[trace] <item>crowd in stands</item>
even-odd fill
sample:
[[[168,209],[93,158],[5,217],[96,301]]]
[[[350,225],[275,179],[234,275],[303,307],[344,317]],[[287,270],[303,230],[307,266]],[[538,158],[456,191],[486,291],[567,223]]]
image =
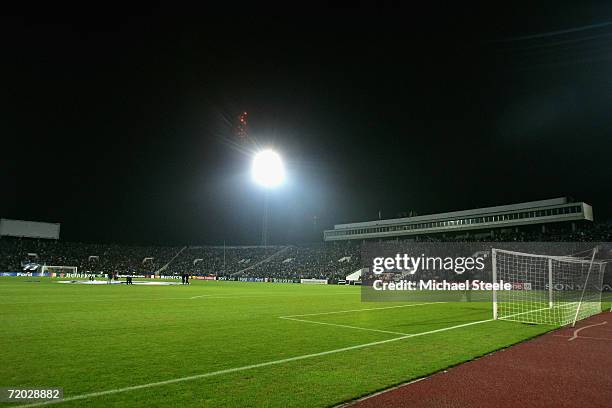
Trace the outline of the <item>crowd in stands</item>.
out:
[[[21,271],[26,263],[51,266],[76,266],[79,272],[88,273],[103,273],[136,274],[154,273],[167,263],[181,249],[173,247],[160,247],[113,245],[68,242],[53,240],[3,237],[0,241],[0,272],[12,272]]]
[[[181,275],[186,274],[223,276],[231,278],[249,277],[294,279],[307,278],[316,278],[341,279],[359,267],[359,246],[355,243],[338,243],[282,246],[209,246],[175,247],[130,246],[76,243],[52,240],[17,238],[1,238],[0,243],[0,272],[20,272],[27,263],[51,266],[76,266],[80,273],[102,274],[111,273],[130,275],[148,274]]]
[[[266,261],[242,271],[239,275],[246,276],[285,279],[297,279],[308,278],[337,280],[342,279],[360,267],[360,246],[355,243],[347,242],[334,242],[330,243],[295,246],[289,246],[280,251],[277,255]]]
[[[26,263],[31,262],[39,265],[76,266],[79,272],[98,274],[115,273],[119,274],[208,275],[231,278],[265,278],[288,279],[311,278],[340,280],[360,268],[361,243],[357,241],[343,241],[301,245],[271,246],[209,246],[175,247],[135,246],[80,243],[53,240],[1,237],[0,242],[0,272],[21,272]],[[404,239],[422,242],[434,242],[447,241],[460,242],[483,241],[512,242],[557,241],[584,242],[612,242],[612,224],[594,224],[571,231],[550,229],[533,231],[520,230],[500,231],[494,234],[472,235],[408,237]]]
[[[574,231],[570,230],[566,227],[547,226],[544,231],[538,228],[524,229],[495,230],[494,234],[489,233],[449,235],[439,235],[421,236],[416,240],[437,242],[442,241],[450,241],[471,242],[475,241],[488,242],[608,242],[612,241],[612,224],[606,223],[587,225],[577,227]]]
[[[231,276],[264,260],[278,252],[283,247],[271,246],[264,247],[258,246],[197,246],[184,248],[163,272],[167,274],[175,274],[180,275],[184,273],[188,273],[194,275],[204,275]]]

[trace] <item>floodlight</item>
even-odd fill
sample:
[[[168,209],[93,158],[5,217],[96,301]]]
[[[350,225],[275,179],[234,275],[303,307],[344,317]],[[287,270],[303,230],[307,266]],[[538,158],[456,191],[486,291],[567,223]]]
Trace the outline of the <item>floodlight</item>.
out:
[[[281,184],[285,178],[284,166],[280,157],[277,153],[271,150],[264,150],[255,154],[252,165],[252,176],[254,181],[265,188],[274,188]]]

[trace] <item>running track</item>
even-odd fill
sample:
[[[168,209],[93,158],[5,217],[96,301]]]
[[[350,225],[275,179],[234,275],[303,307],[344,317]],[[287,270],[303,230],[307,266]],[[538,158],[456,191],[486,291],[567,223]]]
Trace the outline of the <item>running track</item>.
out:
[[[612,408],[612,312],[597,315],[582,321],[573,328],[563,328],[509,348],[406,385],[362,399],[347,405],[354,408],[409,407],[413,408],[504,407],[573,407],[587,408],[596,407]]]

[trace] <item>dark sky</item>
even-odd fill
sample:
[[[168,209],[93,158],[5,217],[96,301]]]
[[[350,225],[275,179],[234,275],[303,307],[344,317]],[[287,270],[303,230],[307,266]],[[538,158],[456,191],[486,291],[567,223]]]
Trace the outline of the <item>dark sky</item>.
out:
[[[385,2],[359,9],[334,9],[284,17],[176,18],[162,6],[142,11],[142,17],[84,18],[64,21],[16,16],[2,19],[2,50],[0,217],[62,222],[62,240],[168,244],[199,243],[259,243],[264,193],[249,180],[251,145],[240,145],[232,128],[240,111],[249,111],[250,139],[259,146],[272,146],[282,154],[288,169],[289,183],[269,194],[272,242],[321,241],[321,230],[336,223],[377,219],[379,209],[386,219],[411,209],[423,214],[564,196],[591,203],[598,221],[612,218],[610,175],[612,143],[612,26],[611,7],[580,5],[518,10],[397,9]]]

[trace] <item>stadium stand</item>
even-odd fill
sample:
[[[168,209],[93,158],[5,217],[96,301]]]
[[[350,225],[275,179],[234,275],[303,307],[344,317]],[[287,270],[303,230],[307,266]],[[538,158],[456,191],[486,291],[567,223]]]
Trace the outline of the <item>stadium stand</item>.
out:
[[[168,267],[165,273],[179,275],[185,273],[189,273],[195,275],[206,275],[229,276],[257,263],[279,251],[280,247],[273,246],[269,247],[247,246],[230,246],[226,247],[220,246],[196,246],[186,248]]]
[[[176,275],[187,273],[194,275],[212,275],[234,279],[254,277],[259,278],[294,279],[310,278],[327,279],[333,282],[342,279],[360,267],[360,241],[340,241],[300,245],[278,246],[202,246],[180,247],[137,246],[80,243],[41,239],[2,237],[0,241],[0,272],[21,272],[26,262],[41,265],[57,265],[76,266],[81,273],[155,274]],[[612,224],[589,224],[574,230],[547,228],[545,232],[537,230],[517,230],[498,232],[494,236],[428,235],[405,237],[407,241],[437,242],[442,241],[471,241],[522,242],[549,241],[612,242]]]
[[[103,273],[114,272],[128,274],[153,273],[170,260],[180,249],[175,247],[159,247],[112,245],[67,242],[54,240],[3,237],[0,241],[0,272],[13,272],[22,270],[24,263],[31,262],[41,265],[55,265],[76,266],[80,271],[94,273]]]
[[[289,247],[280,254],[244,272],[239,275],[248,276],[287,279],[306,279],[310,278],[335,280],[342,279],[359,267],[360,254],[359,246],[347,242],[343,243],[321,244],[294,246]]]

